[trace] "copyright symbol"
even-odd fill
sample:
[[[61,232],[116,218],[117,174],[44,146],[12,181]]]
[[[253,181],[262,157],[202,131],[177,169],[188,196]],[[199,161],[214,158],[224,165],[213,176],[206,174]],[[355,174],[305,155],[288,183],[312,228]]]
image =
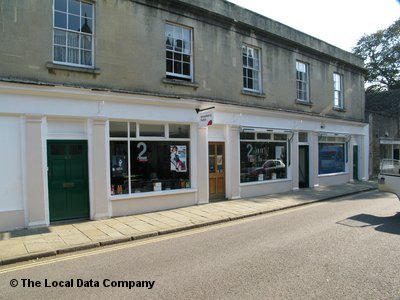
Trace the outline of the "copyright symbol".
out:
[[[13,287],[17,287],[18,285],[18,280],[16,279],[12,279],[10,282],[10,286]]]

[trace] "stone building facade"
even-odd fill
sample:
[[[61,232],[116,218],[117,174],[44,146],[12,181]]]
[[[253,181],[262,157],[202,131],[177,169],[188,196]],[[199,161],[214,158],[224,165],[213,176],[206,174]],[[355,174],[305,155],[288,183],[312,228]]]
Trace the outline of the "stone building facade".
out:
[[[287,26],[223,0],[21,0],[17,1],[1,1],[0,86],[0,193],[0,230],[22,227],[44,226],[59,220],[82,218],[96,219],[207,203],[215,199],[237,199],[322,185],[339,184],[351,181],[368,179],[368,124],[364,122],[364,70],[361,58]]]
[[[366,102],[365,117],[370,125],[370,153],[369,172],[370,176],[377,176],[379,172],[380,160],[383,159],[400,159],[400,90],[386,91],[388,92],[370,93],[366,94]]]

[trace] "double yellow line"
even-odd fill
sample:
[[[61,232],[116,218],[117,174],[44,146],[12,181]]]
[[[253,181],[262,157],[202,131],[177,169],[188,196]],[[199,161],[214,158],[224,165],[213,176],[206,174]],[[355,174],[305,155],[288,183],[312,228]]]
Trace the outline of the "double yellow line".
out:
[[[26,269],[67,261],[84,257],[106,253],[126,249],[133,248],[145,245],[178,238],[189,236],[214,230],[234,226],[240,224],[251,222],[284,214],[304,209],[311,206],[321,205],[325,204],[324,201],[294,208],[261,215],[237,220],[220,224],[212,225],[185,231],[155,237],[139,241],[134,241],[126,243],[98,248],[94,250],[86,250],[84,252],[73,254],[65,254],[69,256],[63,256],[35,261],[26,263],[22,265],[7,267],[0,269],[0,274],[3,274]]]

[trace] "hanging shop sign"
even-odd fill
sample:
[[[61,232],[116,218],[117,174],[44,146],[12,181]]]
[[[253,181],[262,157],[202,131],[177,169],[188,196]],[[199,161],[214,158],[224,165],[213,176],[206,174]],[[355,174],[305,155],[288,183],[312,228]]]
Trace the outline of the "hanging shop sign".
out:
[[[199,127],[202,128],[204,128],[213,125],[214,117],[214,113],[211,111],[204,111],[206,112],[201,112],[199,115],[200,120],[199,121]]]

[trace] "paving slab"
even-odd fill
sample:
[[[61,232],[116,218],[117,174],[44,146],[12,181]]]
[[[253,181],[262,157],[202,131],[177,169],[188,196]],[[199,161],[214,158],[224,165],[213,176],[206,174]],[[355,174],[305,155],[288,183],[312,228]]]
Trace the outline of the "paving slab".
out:
[[[159,235],[225,222],[275,211],[286,208],[339,197],[378,188],[376,182],[364,182],[350,183],[340,186],[316,187],[283,193],[243,199],[231,200],[144,214],[119,217],[109,219],[92,221],[83,221],[53,225],[42,228],[17,230],[0,233],[0,264],[7,264],[59,254],[87,249],[107,245],[152,237]]]

